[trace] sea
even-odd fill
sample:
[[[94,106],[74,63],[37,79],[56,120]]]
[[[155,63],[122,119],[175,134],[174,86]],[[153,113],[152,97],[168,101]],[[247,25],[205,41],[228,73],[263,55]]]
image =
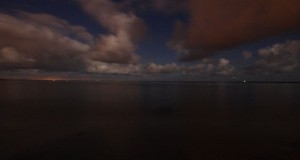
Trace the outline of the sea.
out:
[[[200,82],[141,82],[135,81],[129,82],[108,81],[104,82],[88,81],[23,81],[1,80],[0,85],[0,160],[143,160],[296,160],[300,160],[300,83],[276,83]]]

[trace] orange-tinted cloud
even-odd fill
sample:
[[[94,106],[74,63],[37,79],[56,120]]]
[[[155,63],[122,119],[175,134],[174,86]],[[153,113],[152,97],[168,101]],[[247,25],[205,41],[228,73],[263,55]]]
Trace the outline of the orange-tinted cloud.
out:
[[[225,49],[229,48],[270,36],[295,29],[300,28],[300,0],[294,0],[285,1],[279,0],[216,0],[212,1],[208,0],[189,0],[189,10],[191,18],[189,23],[189,27],[187,32],[186,45],[187,49],[196,50],[186,57],[202,58],[201,57],[209,56],[212,53],[206,52],[197,52],[197,50],[212,51]],[[208,55],[202,55],[200,54],[207,54]]]

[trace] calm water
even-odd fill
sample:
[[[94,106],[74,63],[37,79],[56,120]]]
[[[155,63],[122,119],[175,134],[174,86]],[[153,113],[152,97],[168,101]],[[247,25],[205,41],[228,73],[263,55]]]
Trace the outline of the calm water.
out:
[[[300,160],[300,84],[269,84],[265,83],[255,84],[229,83],[180,83],[138,82],[126,83],[114,82],[108,83],[82,82],[10,81],[0,81],[0,160],[64,160],[69,159],[86,160],[220,160],[227,159],[234,160],[278,160],[284,159],[295,160]]]

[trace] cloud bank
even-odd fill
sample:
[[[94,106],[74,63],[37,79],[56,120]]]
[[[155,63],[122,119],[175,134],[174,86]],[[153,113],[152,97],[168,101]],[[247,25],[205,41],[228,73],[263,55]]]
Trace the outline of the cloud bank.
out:
[[[143,73],[158,74],[164,74],[168,73],[171,74],[192,75],[222,75],[226,76],[233,75],[235,72],[235,68],[228,59],[224,58],[219,58],[221,59],[204,59],[200,62],[196,64],[190,65],[179,65],[175,63],[167,64],[163,64],[165,65],[159,64],[151,63],[143,67]]]

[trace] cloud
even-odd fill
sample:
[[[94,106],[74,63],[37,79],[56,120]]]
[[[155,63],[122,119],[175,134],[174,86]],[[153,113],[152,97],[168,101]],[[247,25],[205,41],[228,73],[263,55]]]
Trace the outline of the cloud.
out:
[[[41,69],[58,70],[84,70],[85,66],[84,58],[85,58],[83,53],[88,52],[90,48],[90,44],[93,40],[92,36],[82,27],[78,26],[72,25],[65,21],[56,17],[46,14],[33,14],[22,12],[20,12],[14,15],[9,15],[0,13],[0,33],[1,37],[0,46],[0,67],[9,69],[20,68],[24,68],[33,69],[37,68]]]
[[[0,50],[1,59],[0,60],[5,61],[9,63],[10,62],[16,62],[14,63],[23,62],[27,62],[32,63],[30,62],[35,62],[35,60],[33,59],[28,58],[24,57],[19,53],[17,52],[15,48],[9,47],[5,47]]]
[[[171,49],[175,50],[178,54],[183,55],[188,55],[190,51],[189,50],[185,48],[185,28],[186,30],[184,23],[178,20],[177,20],[174,25],[173,33],[169,42],[167,42],[167,47],[169,47]]]
[[[218,59],[204,59],[198,63],[189,65],[185,64],[172,63],[162,64],[158,64],[153,62],[145,65],[143,64],[124,64],[110,63],[93,61],[89,61],[88,73],[95,73],[118,74],[139,75],[143,75],[147,74],[152,75],[152,74],[159,75],[171,74],[186,75],[221,75],[225,76],[232,75],[236,72],[235,68],[228,59],[224,58]]]
[[[18,15],[20,19],[25,19],[27,23],[37,26],[46,26],[53,29],[54,31],[55,29],[57,33],[68,36],[74,36],[74,39],[77,39],[82,41],[91,42],[91,44],[94,40],[94,36],[89,33],[85,28],[81,26],[73,25],[69,24],[68,22],[64,20],[48,14],[35,14],[19,11],[19,15]]]
[[[224,58],[220,58],[222,59],[219,59],[219,62],[217,66],[217,74],[225,75],[229,75],[230,74],[234,71],[234,67],[232,66],[231,65],[229,60]]]
[[[90,64],[88,69],[89,73],[96,73],[115,74],[126,74],[133,75],[152,74],[166,74],[181,73],[185,70],[185,66],[179,66],[179,65],[175,63],[167,64],[157,64],[152,62],[152,63],[146,65],[138,64],[126,64],[108,63],[102,62],[90,61]]]
[[[137,63],[139,60],[139,56],[135,52],[136,48],[136,44],[143,36],[147,30],[143,20],[138,17],[132,12],[126,12],[122,11],[123,7],[119,5],[110,0],[81,0],[80,3],[84,10],[89,14],[95,18],[98,23],[109,30],[109,34],[105,35],[101,35],[97,40],[96,45],[92,50],[91,58],[96,61],[112,62],[123,63]]]
[[[151,63],[147,65],[144,70],[146,70],[143,72],[148,73],[178,73],[182,72],[183,68],[184,70],[183,66],[180,66],[175,63],[167,64],[163,65],[159,64]]]
[[[284,43],[281,43],[275,44],[271,47],[263,48],[257,51],[257,55],[258,54],[260,58],[257,61],[254,66],[247,68],[248,73],[261,73],[265,74],[274,73],[282,73],[293,72],[299,70],[300,54],[300,42],[299,40],[295,40],[293,41],[288,41]]]
[[[90,63],[87,69],[88,72],[91,73],[95,73],[112,74],[137,74],[141,73],[141,67],[140,65],[132,64],[126,64],[110,63],[95,61],[90,61]]]
[[[82,7],[99,22],[99,24],[107,29],[109,33],[96,36],[89,33],[83,26],[73,25],[66,21],[57,17],[47,14],[30,13],[21,11],[17,11],[11,14],[0,13],[0,69],[36,69],[45,70],[93,72],[116,73],[119,65],[120,73],[125,73],[120,64],[137,64],[139,60],[139,56],[135,53],[137,42],[142,38],[146,31],[146,27],[142,19],[138,18],[133,12],[124,12],[121,6],[110,0],[89,0],[81,3]],[[99,66],[108,66],[113,68],[108,70],[101,70]]]
[[[248,51],[246,51],[242,53],[245,60],[246,59],[251,59],[253,55],[252,52]]]
[[[299,17],[300,13],[300,1],[296,0],[285,1],[279,0],[247,0],[243,1],[239,0],[231,0],[227,1],[219,0],[212,1],[206,0],[188,0],[188,11],[191,16],[184,48],[191,50],[190,55],[183,55],[189,58],[182,58],[189,60],[198,59],[212,55],[216,51],[231,48],[246,43],[258,40],[269,36],[299,28],[300,26],[300,21]]]
[[[164,64],[159,64],[151,63],[143,67],[141,67],[141,72],[143,73],[158,74],[171,74],[192,75],[225,75],[223,76],[231,75],[235,72],[235,68],[228,59],[222,58],[215,60],[208,59],[204,59],[200,62],[196,64],[188,65],[180,65],[176,63]]]
[[[47,14],[30,13],[18,11],[13,14],[8,14],[0,13],[0,69],[37,69],[46,70],[69,71],[98,72],[111,73],[118,73],[117,68],[119,68],[121,74],[126,72],[120,64],[135,64],[139,61],[139,57],[135,52],[136,48],[136,44],[146,32],[146,27],[141,19],[131,12],[123,12],[121,7],[112,1],[108,0],[91,0],[81,3],[83,8],[99,22],[99,24],[108,29],[108,33],[96,36],[92,35],[82,26],[73,25],[66,21],[57,17]],[[111,67],[111,69],[103,69],[102,71],[103,66]]]
[[[198,64],[186,67],[185,72],[188,74],[200,74],[219,75],[231,75],[235,73],[235,68],[228,59],[224,58],[219,58],[221,59],[214,60],[208,59],[204,59],[199,63]]]

